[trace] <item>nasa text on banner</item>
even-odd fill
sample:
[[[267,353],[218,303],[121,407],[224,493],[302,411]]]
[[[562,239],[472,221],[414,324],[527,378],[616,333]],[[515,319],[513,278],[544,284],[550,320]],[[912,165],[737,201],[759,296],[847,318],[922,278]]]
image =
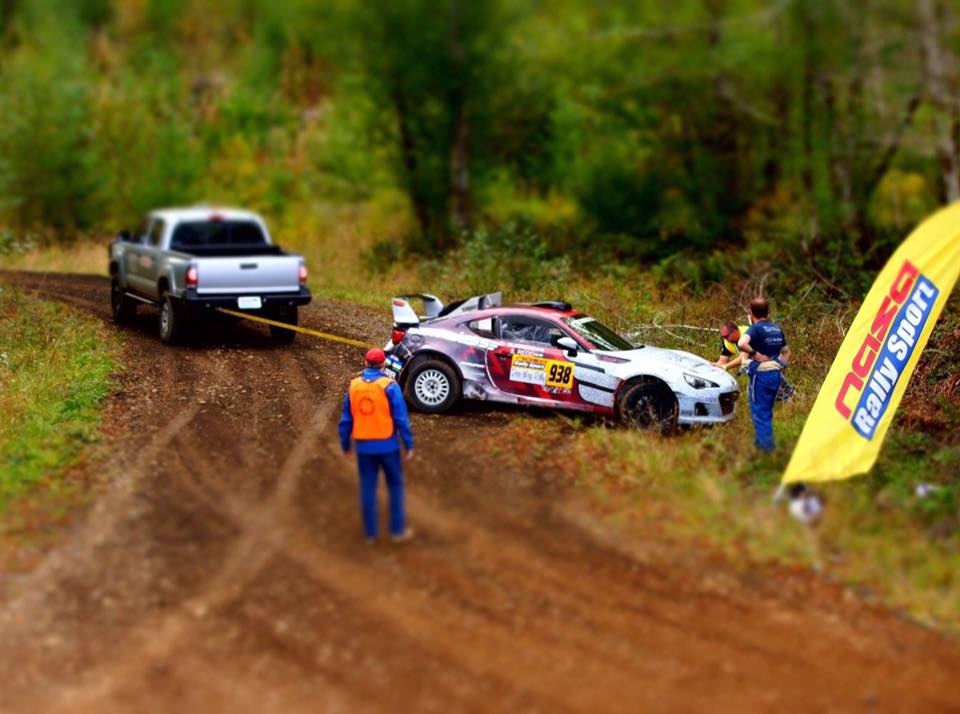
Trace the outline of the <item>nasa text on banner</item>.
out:
[[[916,365],[938,318],[957,280],[960,269],[960,207],[959,203],[936,212],[910,234],[886,264],[866,297],[841,346],[806,423],[783,476],[783,483],[842,479],[867,472],[875,462],[884,438]]]

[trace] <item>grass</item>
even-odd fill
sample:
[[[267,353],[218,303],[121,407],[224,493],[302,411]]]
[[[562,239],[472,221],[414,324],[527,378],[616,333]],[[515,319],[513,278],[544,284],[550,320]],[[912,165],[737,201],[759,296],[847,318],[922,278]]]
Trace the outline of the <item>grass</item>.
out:
[[[631,525],[638,534],[664,534],[680,540],[708,541],[728,554],[734,562],[778,561],[811,567],[850,583],[860,585],[927,622],[960,629],[960,534],[955,527],[938,529],[922,511],[929,505],[908,487],[924,477],[923,472],[897,479],[896,487],[877,487],[894,460],[888,457],[870,477],[820,486],[828,506],[820,528],[813,530],[790,519],[783,505],[771,502],[776,481],[786,461],[787,448],[771,459],[757,459],[747,445],[752,437],[748,414],[741,412],[736,421],[727,427],[694,431],[671,439],[596,425],[577,431],[568,447],[568,475],[577,487],[587,492],[608,518]]]
[[[0,514],[4,514],[16,500],[41,488],[54,497],[70,489],[63,477],[81,456],[86,445],[97,441],[101,408],[111,388],[111,376],[117,365],[119,350],[116,336],[103,326],[84,318],[66,306],[37,300],[15,290],[0,288]]]
[[[811,567],[866,591],[930,624],[960,632],[960,424],[957,388],[960,378],[960,308],[956,298],[948,306],[914,377],[876,466],[868,476],[818,486],[828,505],[820,526],[814,530],[789,518],[784,505],[771,502],[774,491],[840,340],[844,322],[819,310],[782,300],[783,323],[795,358],[789,377],[800,388],[796,401],[778,406],[774,424],[779,447],[773,456],[761,456],[753,449],[753,431],[744,386],[736,420],[722,427],[693,429],[671,439],[604,425],[583,425],[571,434],[557,422],[520,418],[515,437],[540,443],[565,441],[564,454],[556,461],[568,480],[587,495],[605,517],[642,537],[663,535],[699,543],[706,541],[730,555],[733,562],[775,561]],[[592,293],[597,310],[631,316],[635,324],[717,325],[725,314],[736,314],[720,287],[702,297],[661,295],[648,302],[633,299],[618,306],[618,287],[600,285]],[[647,327],[648,341],[712,357],[718,348],[715,334],[674,328],[668,331]],[[938,486],[929,496],[918,496],[915,488],[926,482]],[[530,429],[555,433],[529,436]]]
[[[88,238],[72,246],[55,245],[35,248],[24,252],[15,252],[3,256],[3,268],[9,270],[65,272],[107,275],[107,258],[106,247],[110,239],[105,237],[101,239]]]

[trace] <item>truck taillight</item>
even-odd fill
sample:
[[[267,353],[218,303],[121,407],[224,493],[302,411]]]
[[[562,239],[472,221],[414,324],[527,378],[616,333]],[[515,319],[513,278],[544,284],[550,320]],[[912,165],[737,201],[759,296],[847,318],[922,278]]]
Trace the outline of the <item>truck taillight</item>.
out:
[[[299,282],[301,286],[305,286],[307,281],[308,274],[307,269],[305,265],[300,265],[299,272]]]
[[[398,345],[402,341],[404,337],[406,332],[406,328],[395,327],[392,331],[391,336],[391,340],[394,345]]]
[[[196,287],[198,283],[198,272],[196,266],[190,266],[188,268],[186,274],[186,283],[187,287]]]

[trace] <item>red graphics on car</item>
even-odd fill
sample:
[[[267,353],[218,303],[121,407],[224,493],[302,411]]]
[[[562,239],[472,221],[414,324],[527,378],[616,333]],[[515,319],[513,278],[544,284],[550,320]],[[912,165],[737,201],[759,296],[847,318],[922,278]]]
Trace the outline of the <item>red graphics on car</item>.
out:
[[[484,400],[621,416],[638,425],[670,429],[680,423],[728,421],[732,417],[738,389],[733,378],[695,355],[643,345],[634,345],[598,321],[561,301],[503,306],[498,292],[455,302],[445,306],[433,295],[402,296],[393,299],[394,326],[387,347],[386,370],[398,378],[412,407],[425,412],[446,412],[461,399]],[[409,299],[422,299],[426,315],[418,315]]]

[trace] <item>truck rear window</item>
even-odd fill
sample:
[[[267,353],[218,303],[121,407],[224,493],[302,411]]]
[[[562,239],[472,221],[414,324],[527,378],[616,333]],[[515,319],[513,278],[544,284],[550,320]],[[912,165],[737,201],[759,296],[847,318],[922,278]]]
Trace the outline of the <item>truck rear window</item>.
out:
[[[180,223],[175,227],[171,240],[171,249],[176,250],[212,246],[260,246],[267,245],[267,241],[263,231],[258,224],[252,221],[232,220],[222,220],[220,221],[193,221]]]

